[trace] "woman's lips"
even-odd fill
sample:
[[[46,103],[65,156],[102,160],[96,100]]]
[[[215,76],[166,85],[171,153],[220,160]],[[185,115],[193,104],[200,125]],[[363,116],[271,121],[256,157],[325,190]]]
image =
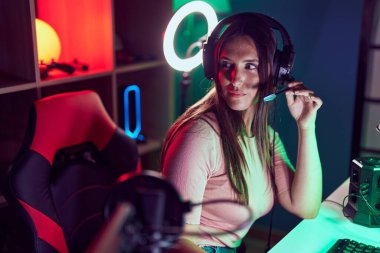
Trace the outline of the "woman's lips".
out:
[[[239,91],[228,90],[228,95],[232,97],[241,97],[247,95],[243,92]]]

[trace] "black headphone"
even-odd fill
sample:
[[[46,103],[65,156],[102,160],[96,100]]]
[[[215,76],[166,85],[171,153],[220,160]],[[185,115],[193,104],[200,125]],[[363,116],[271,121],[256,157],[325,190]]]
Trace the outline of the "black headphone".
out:
[[[263,14],[250,12],[246,12],[233,15],[225,18],[220,21],[214,29],[203,45],[203,61],[204,75],[209,79],[214,79],[215,73],[214,51],[218,41],[220,39],[225,28],[235,22],[240,21],[254,22],[254,20],[260,19],[267,23],[271,29],[279,31],[282,41],[282,48],[281,50],[277,48],[273,60],[273,74],[276,85],[279,85],[291,79],[290,72],[293,66],[294,60],[294,55],[295,55],[290,37],[286,30],[279,22],[272,18]]]

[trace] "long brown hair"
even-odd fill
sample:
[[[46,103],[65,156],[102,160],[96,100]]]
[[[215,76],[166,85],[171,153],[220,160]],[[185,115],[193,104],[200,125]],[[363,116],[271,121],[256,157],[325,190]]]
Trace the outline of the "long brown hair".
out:
[[[247,35],[252,39],[256,46],[259,58],[259,65],[258,69],[260,82],[259,85],[257,102],[251,130],[255,137],[260,159],[264,168],[269,168],[270,164],[270,139],[268,127],[268,121],[270,110],[270,103],[263,102],[263,97],[274,90],[274,86],[272,73],[274,53],[276,49],[276,43],[274,35],[270,27],[261,19],[256,17],[251,20],[238,20],[228,25],[223,32],[219,39],[214,53],[215,59],[214,85],[206,95],[196,103],[187,109],[175,122],[169,130],[168,134],[165,140],[161,156],[161,167],[163,167],[165,157],[171,143],[183,126],[189,122],[200,118],[208,112],[214,112],[220,129],[220,135],[227,173],[232,187],[241,201],[248,203],[249,197],[247,183],[244,177],[244,173],[248,168],[239,140],[243,141],[243,145],[245,145],[243,136],[247,135],[241,112],[232,110],[224,100],[218,78],[220,53],[225,43],[233,38]]]

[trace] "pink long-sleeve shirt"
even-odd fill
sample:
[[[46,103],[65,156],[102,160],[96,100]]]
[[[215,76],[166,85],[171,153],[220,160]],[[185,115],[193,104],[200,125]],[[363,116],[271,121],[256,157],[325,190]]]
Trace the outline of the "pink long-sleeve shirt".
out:
[[[180,131],[170,146],[164,160],[163,174],[176,188],[183,199],[196,203],[219,199],[237,200],[236,195],[230,184],[223,157],[222,146],[219,136],[219,128],[214,115],[209,113],[208,117],[191,122]],[[252,219],[247,226],[239,230],[234,229],[248,218],[248,213],[245,207],[226,203],[204,205],[193,208],[192,212],[185,216],[185,223],[198,225],[200,230],[206,233],[196,237],[188,237],[197,245],[202,246],[206,245],[219,246],[238,247],[254,221],[269,212],[274,202],[274,190],[268,169],[263,167],[258,154],[255,137],[245,137],[246,145],[241,144],[248,166],[248,170],[244,175],[248,186],[249,198],[249,205],[253,213]],[[275,178],[277,194],[289,190],[290,174],[294,169],[290,163],[281,140],[276,133],[275,144]],[[216,232],[228,232],[222,235],[212,235],[211,231]]]

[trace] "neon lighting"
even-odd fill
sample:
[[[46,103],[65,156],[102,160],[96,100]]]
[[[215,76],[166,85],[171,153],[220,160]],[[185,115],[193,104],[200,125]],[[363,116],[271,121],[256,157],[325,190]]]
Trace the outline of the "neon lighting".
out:
[[[53,61],[58,61],[61,53],[61,43],[57,33],[49,24],[42,20],[35,18],[36,30],[37,44],[38,60],[39,64],[49,64]]]
[[[204,15],[207,21],[208,28],[207,35],[210,35],[215,26],[217,25],[218,21],[216,13],[210,5],[204,2],[200,1],[194,1],[184,5],[174,14],[167,27],[165,32],[163,44],[164,55],[169,65],[176,70],[190,72],[194,68],[198,66],[202,61],[202,52],[201,50],[196,54],[190,58],[184,59],[179,58],[176,53],[174,47],[174,41],[175,33],[179,25],[184,18],[191,13],[198,12]]]
[[[130,85],[125,88],[124,93],[124,128],[126,135],[134,139],[135,139],[139,136],[141,129],[141,117],[140,88],[136,85]],[[134,104],[136,121],[135,129],[131,130],[131,125],[130,118],[131,120],[130,109],[130,105],[129,94],[133,91],[135,100],[134,98],[135,106]]]

